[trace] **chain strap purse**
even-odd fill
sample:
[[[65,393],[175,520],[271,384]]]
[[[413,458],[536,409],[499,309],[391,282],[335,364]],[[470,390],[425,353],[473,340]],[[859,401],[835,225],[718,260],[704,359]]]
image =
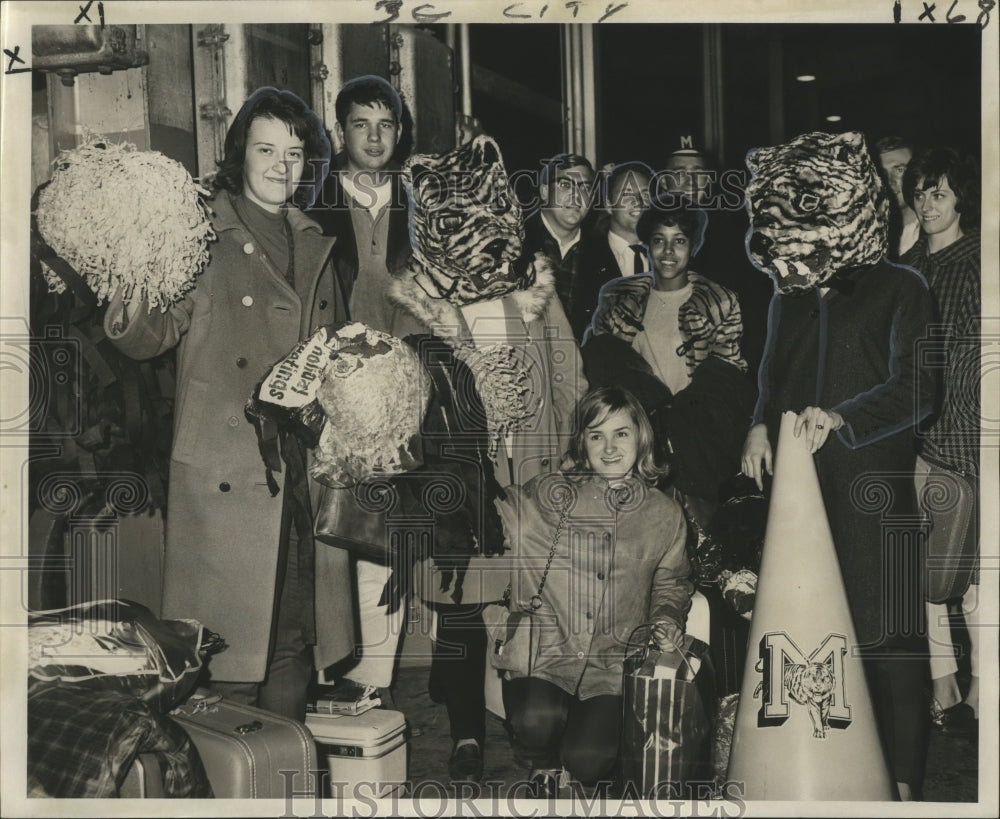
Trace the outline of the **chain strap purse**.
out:
[[[492,649],[489,656],[491,664],[497,671],[510,671],[530,675],[534,651],[532,643],[533,614],[542,607],[542,594],[551,565],[568,516],[568,503],[562,510],[551,544],[547,561],[536,593],[530,598],[529,606],[511,610],[511,587],[509,582],[500,604],[490,604],[484,608],[483,617]]]

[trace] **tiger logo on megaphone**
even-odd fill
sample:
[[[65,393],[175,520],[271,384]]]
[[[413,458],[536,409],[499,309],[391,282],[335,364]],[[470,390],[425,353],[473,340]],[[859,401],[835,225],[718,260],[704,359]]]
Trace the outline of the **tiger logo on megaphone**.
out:
[[[785,632],[770,632],[765,634],[760,643],[760,658],[753,668],[763,675],[753,694],[754,698],[764,696],[757,720],[759,728],[784,724],[790,714],[789,700],[805,707],[812,723],[814,739],[826,739],[829,727],[845,729],[851,722],[851,710],[847,702],[844,669],[843,665],[847,649],[846,635],[829,634],[815,651],[806,656]]]

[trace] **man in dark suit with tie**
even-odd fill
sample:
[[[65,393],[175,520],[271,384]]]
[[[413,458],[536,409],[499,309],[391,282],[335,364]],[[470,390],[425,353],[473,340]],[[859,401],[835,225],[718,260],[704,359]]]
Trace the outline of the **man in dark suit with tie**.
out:
[[[650,202],[650,186],[655,173],[642,162],[628,162],[614,166],[607,174],[604,185],[605,195],[601,208],[605,213],[581,258],[571,297],[572,305],[570,321],[577,338],[581,339],[598,303],[600,288],[610,280],[646,271],[645,248],[636,236],[635,229],[642,211]]]

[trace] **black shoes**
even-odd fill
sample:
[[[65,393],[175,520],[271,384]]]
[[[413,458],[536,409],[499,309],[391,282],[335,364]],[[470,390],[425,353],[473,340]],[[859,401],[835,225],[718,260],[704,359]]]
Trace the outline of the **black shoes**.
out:
[[[944,734],[969,739],[976,739],[978,735],[978,726],[979,722],[971,706],[963,702],[934,714],[934,722]]]
[[[389,687],[377,687],[377,695],[381,701],[380,708],[387,710],[397,710],[391,690]]]
[[[483,774],[483,757],[481,748],[478,742],[473,741],[458,746],[454,749],[449,762],[449,773],[452,782],[479,782]]]
[[[530,797],[537,799],[553,799],[558,797],[561,771],[549,769],[534,770],[531,776],[529,792]]]

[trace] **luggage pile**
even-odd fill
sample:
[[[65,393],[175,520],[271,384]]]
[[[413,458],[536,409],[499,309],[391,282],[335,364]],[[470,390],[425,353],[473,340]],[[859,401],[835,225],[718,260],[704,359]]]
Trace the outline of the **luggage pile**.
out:
[[[375,690],[348,683],[334,687],[328,694],[316,698],[309,706],[305,724],[315,738],[320,756],[325,758],[329,776],[324,796],[336,798],[380,798],[403,792],[406,787],[407,760],[406,723],[402,712],[377,707],[382,703]]]
[[[34,613],[29,621],[28,791],[31,796],[66,798],[130,798],[313,799],[317,797],[384,797],[405,789],[407,761],[404,714],[382,708],[377,692],[343,685],[325,689],[310,705],[305,723],[223,697],[210,689],[194,688],[206,657],[224,647],[223,640],[194,620],[161,620],[143,605],[111,598],[68,608]]]

